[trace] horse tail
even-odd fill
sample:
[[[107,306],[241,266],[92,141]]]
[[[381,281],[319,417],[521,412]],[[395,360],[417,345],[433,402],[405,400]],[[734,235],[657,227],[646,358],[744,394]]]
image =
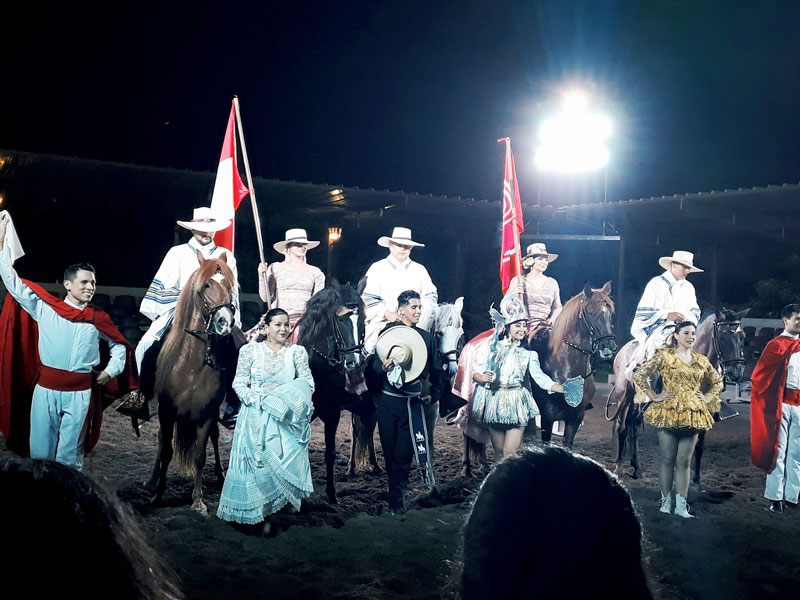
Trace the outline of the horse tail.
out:
[[[197,429],[196,425],[189,421],[184,421],[178,420],[175,424],[174,449],[175,452],[174,457],[181,474],[188,477],[194,476],[196,469],[195,456],[195,451],[197,440]]]

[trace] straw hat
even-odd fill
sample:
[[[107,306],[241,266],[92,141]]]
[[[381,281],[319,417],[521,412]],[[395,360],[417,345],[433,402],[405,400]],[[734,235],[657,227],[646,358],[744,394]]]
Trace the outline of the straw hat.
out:
[[[307,249],[312,249],[318,246],[321,242],[317,241],[309,241],[307,238],[307,234],[305,229],[295,228],[294,229],[290,229],[285,232],[285,240],[277,242],[272,246],[277,252],[281,253],[285,252],[288,244],[292,243],[305,245]]]
[[[546,256],[549,262],[553,262],[558,258],[559,254],[548,253],[546,247],[545,243],[533,243],[528,246],[526,254],[523,258],[523,260],[530,258],[534,258],[540,256]]]
[[[703,270],[693,265],[693,253],[686,251],[674,251],[672,256],[663,257],[659,258],[659,265],[666,270],[669,270],[673,261],[684,265],[690,267],[690,273],[704,272]]]
[[[376,342],[375,351],[382,362],[390,358],[394,359],[395,363],[403,368],[403,383],[417,379],[423,371],[428,359],[426,345],[421,335],[411,327],[403,325],[397,325],[386,329],[380,334]]]
[[[210,208],[206,207],[194,208],[192,221],[177,221],[178,225],[189,230],[211,233],[221,231],[228,228],[231,224],[231,219],[222,219]]]
[[[424,244],[416,242],[412,240],[411,231],[409,228],[401,227],[394,227],[391,236],[383,236],[379,238],[377,242],[379,246],[385,247],[389,247],[390,242],[393,242],[397,244],[408,246],[415,246],[424,247]]]

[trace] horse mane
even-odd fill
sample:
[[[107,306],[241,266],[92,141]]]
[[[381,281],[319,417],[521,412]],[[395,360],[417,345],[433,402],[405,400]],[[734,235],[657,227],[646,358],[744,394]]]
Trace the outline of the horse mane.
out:
[[[723,320],[736,320],[736,314],[733,310],[722,307],[713,306],[703,309],[698,324],[698,326],[709,318],[716,317],[717,313],[722,313],[723,317]]]
[[[157,362],[156,387],[162,389],[171,366],[175,364],[183,352],[186,343],[191,337],[184,334],[184,330],[190,327],[195,313],[198,300],[195,290],[201,285],[212,278],[219,271],[230,284],[232,289],[237,283],[232,271],[225,261],[218,259],[207,259],[192,274],[181,290],[176,307],[172,325],[159,354]]]
[[[561,347],[568,332],[576,327],[580,312],[582,297],[585,298],[587,310],[590,305],[601,301],[608,304],[612,311],[614,310],[614,304],[610,297],[606,293],[602,292],[602,288],[590,288],[593,295],[586,297],[583,290],[574,296],[564,304],[561,312],[554,322],[553,328],[548,345],[551,351]],[[600,298],[592,299],[599,294]]]
[[[359,331],[363,331],[365,312],[362,299],[355,289],[349,285],[342,285],[335,279],[331,279],[326,287],[312,296],[306,304],[306,310],[298,322],[299,332],[298,343],[308,349],[312,346],[327,348],[327,338],[333,330],[333,323],[336,311],[339,307],[349,304],[356,304],[359,308]]]
[[[456,314],[456,310],[454,305],[449,303],[442,303],[435,309],[430,331],[439,331],[452,319],[452,325],[456,327],[463,327],[463,318],[460,314]]]

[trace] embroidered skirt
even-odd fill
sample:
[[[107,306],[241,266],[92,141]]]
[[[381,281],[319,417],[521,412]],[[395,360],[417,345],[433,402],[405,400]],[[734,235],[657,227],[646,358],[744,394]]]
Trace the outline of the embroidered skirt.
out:
[[[492,389],[482,385],[476,385],[472,403],[471,416],[473,420],[488,424],[499,424],[526,427],[530,419],[541,414],[531,394],[526,388],[522,387],[515,389]]]

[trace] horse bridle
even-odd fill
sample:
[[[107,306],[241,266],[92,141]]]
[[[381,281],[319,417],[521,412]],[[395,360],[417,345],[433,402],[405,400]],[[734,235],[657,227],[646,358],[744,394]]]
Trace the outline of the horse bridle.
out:
[[[579,318],[587,327],[589,334],[589,349],[584,348],[565,338],[563,341],[566,345],[590,357],[599,351],[600,343],[609,339],[615,339],[615,335],[611,334],[602,336],[597,336],[595,328],[592,325],[590,321],[586,316],[585,309],[584,300],[581,300],[579,314]]]
[[[196,292],[200,297],[202,303],[205,310],[204,321],[204,329],[195,329],[185,328],[185,331],[201,340],[205,341],[204,360],[204,364],[218,371],[223,371],[228,368],[215,362],[211,349],[212,343],[212,339],[217,338],[226,337],[216,332],[213,327],[213,321],[216,314],[224,308],[229,308],[235,315],[236,307],[230,302],[219,304],[212,307],[209,304],[204,291],[200,290]],[[207,336],[203,339],[203,335]]]
[[[331,367],[341,366],[344,361],[347,354],[354,353],[359,353],[363,350],[364,340],[364,332],[361,333],[359,341],[353,346],[347,346],[339,324],[339,318],[347,316],[349,317],[358,312],[358,304],[345,304],[344,307],[348,309],[345,313],[336,316],[333,320],[333,336],[327,337],[328,341],[333,341],[334,351],[333,355],[319,351],[313,344],[310,347],[312,351],[328,362]]]
[[[715,320],[713,325],[712,336],[712,347],[717,359],[717,363],[722,369],[722,376],[725,378],[727,366],[742,365],[746,364],[746,360],[743,358],[723,359],[721,350],[718,338],[719,334],[719,329],[723,326],[728,327],[735,326],[737,329],[741,324],[740,320],[727,321],[725,320],[721,321]]]

